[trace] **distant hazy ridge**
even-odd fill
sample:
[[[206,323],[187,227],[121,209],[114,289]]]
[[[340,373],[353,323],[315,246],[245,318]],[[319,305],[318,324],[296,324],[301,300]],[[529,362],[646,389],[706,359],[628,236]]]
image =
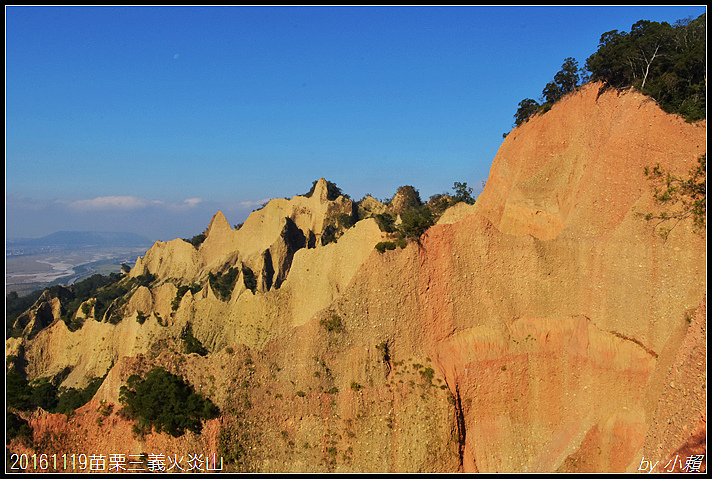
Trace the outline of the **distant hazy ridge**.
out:
[[[119,246],[123,247],[132,246],[140,246],[151,245],[153,242],[147,238],[137,234],[125,232],[104,232],[82,231],[59,231],[43,237],[37,238],[24,238],[9,240],[7,242],[8,246],[30,245],[33,246],[69,246],[73,247],[90,246]]]

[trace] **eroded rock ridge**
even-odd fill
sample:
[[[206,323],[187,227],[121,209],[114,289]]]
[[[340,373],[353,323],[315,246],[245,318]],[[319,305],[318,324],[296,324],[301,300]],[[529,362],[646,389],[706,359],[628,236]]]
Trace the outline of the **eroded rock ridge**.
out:
[[[653,101],[632,91],[599,93],[600,84],[588,84],[508,134],[494,160],[486,187],[474,206],[451,207],[417,242],[380,254],[373,246],[387,238],[374,217],[390,210],[370,196],[358,205],[343,196],[329,200],[326,180],[318,181],[311,196],[272,200],[235,230],[218,211],[197,247],[181,239],[155,244],[131,271],[128,278],[151,278],[151,284],[135,286],[120,308],[122,321],[94,320],[88,307],[83,327],[70,332],[57,304],[37,307],[23,320],[24,335],[6,340],[6,355],[22,355],[29,378],[63,376],[63,386],[84,387],[90,378],[108,374],[93,400],[70,416],[37,412],[28,418],[34,432],[34,446],[15,441],[9,449],[19,452],[133,454],[184,454],[189,450],[220,454],[226,470],[273,472],[635,472],[644,458],[665,463],[676,454],[706,451],[706,240],[682,222],[664,241],[637,213],[656,207],[642,168],[658,163],[675,174],[684,175],[706,151],[706,121],[691,124],[661,111]],[[120,389],[132,374],[144,375],[157,365],[179,374],[220,408],[220,417],[206,421],[202,434],[187,433],[177,439],[164,434],[134,435],[131,421],[118,414]],[[208,352],[186,354],[181,339],[188,327]],[[346,223],[344,215],[358,222],[338,230],[337,241],[323,244],[325,228]],[[224,293],[224,279],[235,277]]]

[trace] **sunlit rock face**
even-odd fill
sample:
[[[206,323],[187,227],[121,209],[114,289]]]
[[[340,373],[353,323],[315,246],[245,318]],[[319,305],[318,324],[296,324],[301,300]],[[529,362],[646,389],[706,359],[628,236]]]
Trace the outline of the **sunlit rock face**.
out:
[[[226,456],[225,470],[273,472],[635,472],[646,458],[666,464],[673,456],[706,451],[706,241],[681,222],[664,241],[637,213],[656,208],[642,168],[656,164],[683,177],[706,151],[706,122],[691,124],[661,111],[653,101],[634,92],[600,91],[600,85],[590,83],[509,133],[495,159],[485,189],[474,206],[454,206],[415,243],[380,254],[373,247],[386,237],[373,218],[363,219],[332,243],[322,244],[321,236],[334,217],[357,210],[348,198],[329,199],[325,179],[318,181],[311,196],[273,200],[250,216],[240,229],[233,229],[218,211],[197,247],[181,239],[155,245],[136,265],[129,277],[156,274],[155,283],[134,289],[124,308],[125,318],[116,325],[87,319],[83,327],[71,333],[59,318],[57,303],[44,307],[46,320],[31,322],[34,336],[8,340],[5,354],[23,352],[30,377],[50,376],[70,367],[64,386],[82,386],[91,377],[109,373],[93,400],[70,418],[39,412],[29,419],[37,437],[59,454],[86,451],[109,454],[215,452]],[[202,433],[173,438],[165,434],[131,435],[132,422],[119,415],[119,391],[131,374],[144,374],[158,364],[181,376],[220,407],[221,417],[207,421]],[[240,271],[229,297],[222,297],[207,278],[234,268]],[[181,338],[188,327],[209,353],[185,354]],[[373,215],[396,210],[371,198],[358,209]],[[202,287],[176,298],[178,288],[193,283]],[[102,416],[105,404],[114,404],[112,414]],[[31,451],[15,441],[12,451]],[[248,268],[256,282],[248,288]]]

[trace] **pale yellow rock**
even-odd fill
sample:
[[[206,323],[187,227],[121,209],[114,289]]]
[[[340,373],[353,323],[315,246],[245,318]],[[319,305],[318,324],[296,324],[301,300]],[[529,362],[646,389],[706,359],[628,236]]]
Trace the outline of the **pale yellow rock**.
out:
[[[292,326],[297,326],[305,323],[319,310],[324,308],[345,290],[353,277],[369,255],[375,252],[374,245],[382,239],[382,234],[374,219],[367,219],[359,222],[342,236],[337,243],[327,245],[321,248],[305,250],[300,250],[295,256],[290,275],[283,287],[290,293],[290,310],[293,311]]]
[[[229,257],[238,250],[238,232],[233,230],[222,212],[218,211],[213,217],[205,233],[206,237],[204,241],[199,247],[199,254],[201,266],[201,272],[205,267],[209,270],[218,267],[227,262]]]
[[[456,223],[466,216],[475,212],[475,206],[462,202],[460,202],[446,209],[445,211],[438,220],[435,224],[451,224]]]
[[[176,239],[168,242],[164,242],[158,241],[148,250],[145,256],[138,258],[136,263],[128,275],[132,278],[149,273],[157,275],[159,279],[176,278],[194,278],[200,271],[202,263],[197,250],[189,243],[180,239]]]
[[[630,92],[600,91],[596,84],[586,86],[510,133],[495,158],[487,185],[474,208],[458,207],[409,246],[380,254],[373,247],[384,238],[373,219],[362,220],[332,244],[320,245],[324,225],[354,205],[345,200],[326,201],[326,181],[319,180],[313,196],[272,201],[233,232],[220,212],[212,219],[200,249],[181,241],[157,244],[138,262],[132,277],[149,272],[160,276],[150,291],[154,314],[142,326],[130,315],[116,325],[87,320],[83,328],[71,334],[60,320],[23,343],[30,377],[50,376],[69,366],[74,368],[63,386],[79,386],[114,365],[96,398],[115,402],[129,375],[161,364],[177,372],[225,411],[241,410],[241,428],[256,423],[255,440],[247,450],[253,468],[261,472],[633,472],[644,454],[663,460],[690,444],[677,427],[701,431],[699,447],[706,446],[706,396],[687,402],[672,394],[705,386],[706,242],[682,222],[664,242],[632,210],[653,207],[650,185],[642,175],[642,166],[657,163],[681,176],[706,148],[706,123],[689,124]],[[113,414],[109,427],[100,428],[95,404],[69,418],[32,418],[33,427],[68,436],[74,449],[111,454],[126,447],[133,423]],[[129,447],[179,454],[189,450],[215,450],[229,417],[205,422],[204,433],[173,440],[164,434],[149,434]],[[240,274],[229,301],[217,300],[206,280],[208,273],[245,265],[261,279],[253,295]],[[209,355],[183,355],[180,334],[189,325]],[[197,281],[204,287],[198,294],[186,293],[175,312],[170,309],[178,285]],[[142,289],[127,303],[127,312],[150,303]],[[344,328],[332,332],[320,322],[335,314]],[[20,350],[20,341],[7,340],[5,352]],[[692,325],[684,318],[696,310]],[[295,248],[300,237],[308,247]]]
[[[150,290],[146,286],[141,286],[131,297],[128,303],[128,308],[127,313],[132,314],[138,311],[145,313],[153,311],[154,307],[153,297]]]
[[[359,205],[359,209],[363,211],[364,213],[363,217],[374,216],[384,213],[388,212],[388,207],[368,194],[367,196],[362,199]]]

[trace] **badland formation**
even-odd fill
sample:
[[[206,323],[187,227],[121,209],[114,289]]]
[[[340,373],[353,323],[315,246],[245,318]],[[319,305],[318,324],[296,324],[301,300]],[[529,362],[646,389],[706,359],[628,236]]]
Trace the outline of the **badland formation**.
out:
[[[122,455],[157,465],[157,457],[188,459],[189,454],[223,458],[223,471],[296,472],[634,472],[649,461],[661,468],[674,458],[706,453],[706,239],[683,221],[664,239],[638,213],[658,209],[643,169],[657,164],[683,177],[706,152],[706,120],[692,124],[662,111],[653,100],[632,90],[616,91],[592,82],[510,132],[493,161],[486,187],[473,206],[461,203],[450,208],[417,240],[380,252],[374,246],[391,238],[376,221],[379,213],[398,217],[399,194],[387,205],[369,197],[357,203],[343,196],[330,197],[326,180],[318,180],[311,195],[272,200],[236,229],[217,211],[200,241],[157,242],[124,278],[126,293],[98,315],[95,300],[89,300],[64,322],[61,296],[44,295],[20,320],[21,333],[6,340],[6,356],[31,379],[48,378],[64,388],[85,388],[93,378],[106,376],[90,402],[68,415],[40,410],[18,413],[31,429],[31,436],[10,441],[7,455]],[[121,387],[159,366],[180,377],[218,409],[198,432],[169,433],[134,429],[136,419],[122,413]]]

